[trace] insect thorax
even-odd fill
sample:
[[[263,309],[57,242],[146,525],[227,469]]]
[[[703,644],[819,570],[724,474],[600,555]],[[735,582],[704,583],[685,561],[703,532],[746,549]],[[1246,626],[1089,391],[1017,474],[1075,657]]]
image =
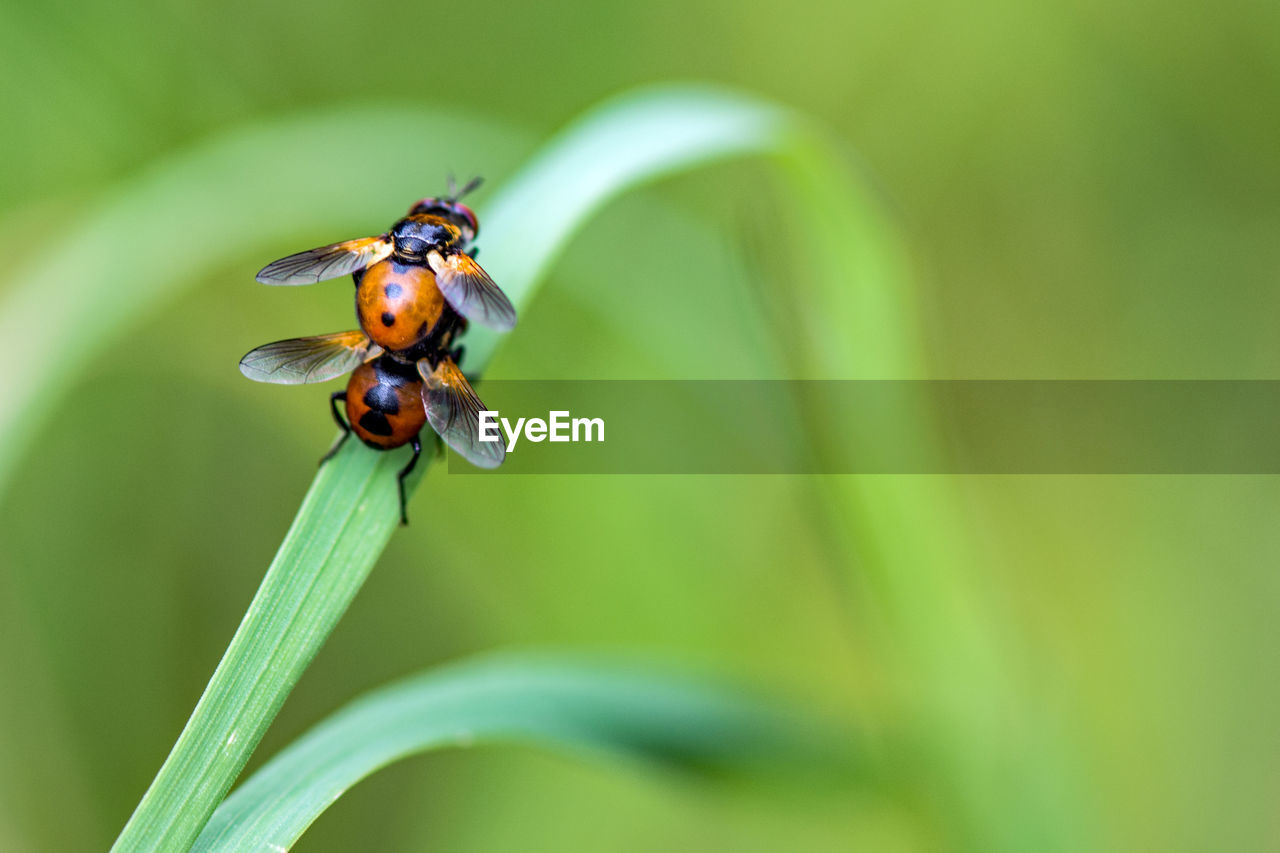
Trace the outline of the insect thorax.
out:
[[[460,228],[441,217],[432,215],[415,215],[401,220],[395,224],[390,232],[394,242],[396,254],[406,258],[424,258],[429,251],[446,249],[459,242],[461,235]]]

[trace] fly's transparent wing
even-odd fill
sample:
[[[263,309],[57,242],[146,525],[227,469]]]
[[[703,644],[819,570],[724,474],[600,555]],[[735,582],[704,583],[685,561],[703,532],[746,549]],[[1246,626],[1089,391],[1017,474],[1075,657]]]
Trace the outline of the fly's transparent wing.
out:
[[[247,354],[240,360],[240,370],[246,377],[255,381],[278,384],[307,384],[325,381],[352,371],[363,362],[381,353],[381,348],[375,345],[360,330],[284,340],[258,347]]]
[[[300,285],[311,284],[349,274],[365,268],[389,256],[392,252],[393,241],[386,235],[345,241],[291,255],[268,264],[255,276],[258,282],[274,285]]]
[[[418,369],[424,381],[422,394],[428,422],[448,445],[474,465],[484,468],[496,468],[505,460],[505,449],[501,440],[490,442],[481,441],[479,435],[479,414],[485,407],[453,360],[445,357],[433,371],[426,360],[418,361]]]
[[[463,316],[499,331],[508,331],[514,327],[517,319],[516,310],[508,298],[473,258],[461,253],[445,256],[433,251],[428,257],[428,261],[436,277],[436,283],[444,297],[455,310]]]

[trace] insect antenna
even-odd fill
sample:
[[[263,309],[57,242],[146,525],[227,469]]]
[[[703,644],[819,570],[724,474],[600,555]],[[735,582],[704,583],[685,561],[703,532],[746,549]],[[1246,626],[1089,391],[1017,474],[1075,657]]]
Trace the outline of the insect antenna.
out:
[[[455,201],[475,190],[483,183],[483,176],[475,176],[454,196],[453,200]]]
[[[452,172],[448,172],[446,178],[448,193],[447,197],[450,202],[455,201],[457,197],[457,188],[455,176]]]

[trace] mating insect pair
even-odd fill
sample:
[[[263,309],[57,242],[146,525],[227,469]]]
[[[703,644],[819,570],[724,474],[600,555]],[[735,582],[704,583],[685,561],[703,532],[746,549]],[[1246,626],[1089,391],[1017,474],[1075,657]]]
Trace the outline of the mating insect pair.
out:
[[[356,284],[356,311],[361,330],[280,341],[255,348],[240,361],[241,373],[256,381],[283,384],[317,383],[351,372],[346,389],[331,395],[331,411],[343,434],[321,463],[335,454],[352,432],[373,449],[389,450],[410,444],[414,455],[398,475],[402,524],[407,522],[403,479],[412,471],[421,452],[420,432],[427,422],[448,445],[478,467],[500,466],[506,454],[500,442],[479,442],[479,413],[484,407],[460,369],[463,348],[453,343],[471,319],[502,332],[514,327],[517,315],[509,300],[475,260],[478,223],[472,210],[457,200],[479,184],[476,178],[459,192],[446,197],[421,199],[386,234],[337,243],[285,257],[264,267],[256,280],[271,285],[303,285],[351,274]],[[338,410],[338,401],[345,402],[346,420]]]

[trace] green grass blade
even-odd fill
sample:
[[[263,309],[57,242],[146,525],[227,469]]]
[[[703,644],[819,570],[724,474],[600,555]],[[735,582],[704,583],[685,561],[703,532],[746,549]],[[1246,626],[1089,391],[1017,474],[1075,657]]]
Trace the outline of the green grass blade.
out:
[[[693,85],[642,89],[608,101],[577,120],[548,145],[506,187],[484,215],[485,266],[519,304],[526,298],[544,271],[592,214],[618,195],[642,185],[708,163],[747,155],[764,156],[777,162],[796,185],[817,176],[837,183],[819,194],[807,193],[815,206],[815,220],[847,227],[840,235],[860,260],[855,273],[870,265],[902,263],[899,246],[884,250],[893,236],[879,203],[849,171],[843,152],[836,151],[823,133],[797,114],[755,98],[716,88]],[[858,374],[882,378],[919,370],[917,362],[896,352],[889,358],[881,352],[917,336],[897,334],[913,322],[900,288],[882,292],[874,285],[853,287],[847,277],[840,279],[842,298],[865,299],[867,310],[853,313],[855,324],[839,340],[860,341],[865,329],[876,346],[859,346]],[[501,336],[475,326],[467,334],[468,351],[485,361]],[[679,242],[656,234],[640,234],[636,242],[655,251],[669,250]]]
[[[847,571],[860,623],[876,641],[882,664],[907,688],[891,723],[903,736],[916,739],[926,759],[915,765],[911,785],[956,847],[996,851],[1093,849],[1095,805],[1071,770],[1073,745],[1044,728],[1026,726],[1022,742],[1011,738],[1009,721],[1028,711],[1010,676],[1017,658],[1008,645],[1013,617],[991,593],[979,549],[971,539],[962,495],[953,478],[925,476],[853,476],[820,478],[817,512]],[[800,133],[780,156],[795,197],[799,230],[806,235],[810,271],[794,296],[802,325],[790,336],[804,353],[806,375],[879,378],[925,377],[911,264],[900,234],[820,134]],[[818,453],[875,455],[884,445],[872,426],[812,411],[809,434]],[[923,459],[940,448],[935,425],[922,401],[908,402],[881,423],[915,440]]]
[[[165,763],[115,845],[115,850],[185,850],[230,786],[327,634],[363,583],[394,528],[391,523],[367,523],[372,519],[393,518],[398,511],[388,455],[363,452],[342,452],[320,470],[288,534],[196,708]]]
[[[485,266],[517,303],[524,301],[544,271],[582,225],[607,201],[640,185],[706,162],[752,153],[767,153],[776,149],[788,124],[785,113],[777,107],[717,89],[694,87],[663,87],[634,92],[602,104],[569,126],[504,187],[499,203],[494,203],[484,216]],[[491,354],[500,336],[480,327],[468,332],[468,350],[484,360]]]
[[[119,838],[115,850],[184,850],[192,843],[245,764],[267,726],[356,593],[397,523],[392,456],[372,453],[352,442],[319,474],[224,657],[170,755]],[[522,309],[558,251],[596,207],[633,186],[711,161],[754,153],[793,157],[810,132],[783,111],[753,99],[711,90],[681,87],[645,91],[606,104],[552,140],[526,171],[483,208],[485,264]],[[483,370],[497,341],[482,334],[469,339],[468,369]],[[901,328],[901,316],[865,320]],[[264,151],[265,159],[292,157],[292,150]]]
[[[817,762],[830,765],[830,755],[819,758],[811,734],[752,698],[732,691],[712,689],[680,678],[549,657],[502,655],[417,676],[371,692],[320,723],[259,769],[219,807],[193,847],[201,852],[288,849],[323,811],[358,781],[390,763],[433,749],[478,744],[519,742],[699,771],[767,771]]]

